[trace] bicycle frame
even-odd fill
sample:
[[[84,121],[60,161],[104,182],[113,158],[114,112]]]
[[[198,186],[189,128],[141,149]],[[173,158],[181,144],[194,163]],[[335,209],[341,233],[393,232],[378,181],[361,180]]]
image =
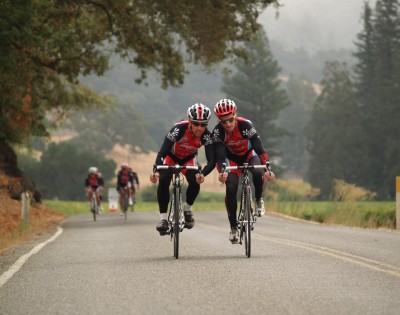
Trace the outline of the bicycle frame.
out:
[[[197,170],[201,174],[201,166],[184,166],[176,165],[172,166],[168,165],[159,165],[154,167],[154,171],[162,169],[168,169],[173,171],[173,182],[171,191],[170,206],[168,217],[168,223],[169,227],[166,233],[171,236],[171,240],[174,244],[174,256],[177,260],[179,256],[179,235],[183,230],[185,223],[183,210],[182,195],[182,181],[180,177],[181,170],[186,169],[190,169]]]

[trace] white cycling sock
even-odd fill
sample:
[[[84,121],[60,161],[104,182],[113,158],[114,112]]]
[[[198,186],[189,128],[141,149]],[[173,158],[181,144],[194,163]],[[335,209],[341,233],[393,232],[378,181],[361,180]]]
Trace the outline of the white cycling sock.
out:
[[[186,202],[185,204],[184,211],[187,212],[191,212],[192,210],[192,206],[190,205]]]
[[[168,218],[168,213],[160,213],[160,220],[164,220],[162,219],[167,220]]]

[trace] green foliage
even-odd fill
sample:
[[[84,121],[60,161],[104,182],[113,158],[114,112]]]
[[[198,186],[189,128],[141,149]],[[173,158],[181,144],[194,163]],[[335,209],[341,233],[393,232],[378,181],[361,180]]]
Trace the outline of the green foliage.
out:
[[[224,78],[224,83],[221,90],[226,93],[226,96],[232,99],[237,103],[238,109],[238,115],[251,120],[264,142],[264,144],[270,156],[277,157],[277,142],[286,132],[277,126],[277,119],[281,110],[289,105],[286,93],[280,86],[280,81],[278,77],[280,69],[277,62],[273,57],[269,47],[268,39],[264,31],[259,31],[256,39],[250,42],[246,42],[245,46],[249,51],[247,60],[235,63],[237,71],[233,76]]]
[[[136,65],[139,69],[136,82],[140,82],[146,79],[148,70],[152,70],[159,74],[162,87],[181,85],[186,72],[185,62],[199,63],[207,67],[226,59],[244,56],[245,52],[239,43],[250,38],[258,27],[257,18],[260,12],[270,3],[279,4],[274,0],[256,0],[233,3],[229,1],[211,2],[163,1],[143,1],[139,3],[126,0],[97,2],[89,1],[36,1],[28,0],[18,1],[2,0],[0,4],[0,70],[1,76],[0,93],[2,97],[0,101],[0,137],[9,143],[20,143],[30,136],[46,136],[48,129],[48,112],[61,114],[66,110],[98,105],[103,101],[89,90],[79,85],[79,77],[91,74],[102,75],[110,68],[109,59],[112,54],[116,54]]]
[[[368,157],[361,165],[363,169],[358,184],[378,193],[379,198],[383,199],[394,198],[395,192],[394,179],[400,172],[400,163],[398,157],[400,153],[400,148],[398,144],[398,123],[400,119],[400,70],[400,5],[398,1],[390,0],[377,0],[375,10],[370,9],[369,4],[365,4],[363,16],[364,30],[358,35],[357,50],[355,56],[360,60],[355,68],[357,93],[360,104],[360,110],[362,114],[362,123],[365,135],[368,140],[367,144],[364,148],[364,155]]]
[[[267,185],[266,189],[266,196],[268,200],[279,201],[306,201],[313,200],[319,195],[320,191],[319,189],[313,187],[308,183],[301,180],[294,179],[292,180],[284,180],[278,179],[272,184]]]
[[[118,143],[122,145],[130,144],[133,151],[140,150],[145,152],[149,149],[153,149],[147,143],[146,123],[142,115],[132,107],[127,105],[121,105],[117,107],[111,107],[105,110],[90,110],[74,112],[69,121],[65,127],[75,131],[78,133],[71,141],[78,147],[86,147],[84,149],[105,154],[113,149],[114,145]]]
[[[116,167],[116,162],[106,159],[102,156],[92,152],[80,150],[71,143],[64,142],[59,144],[51,143],[41,157],[40,161],[33,168],[31,162],[26,158],[20,158],[21,167],[36,183],[44,198],[55,198],[63,200],[81,200],[85,198],[84,191],[84,181],[87,175],[88,169],[91,165],[98,167],[103,176],[105,182],[113,178]]]
[[[278,201],[274,202],[266,202],[267,209],[275,211],[286,215],[320,223],[335,224],[339,224],[347,226],[367,228],[387,228],[394,229],[396,226],[396,211],[394,202],[374,202],[370,201],[350,202],[340,202],[296,201]]]
[[[287,92],[290,102],[290,106],[282,110],[279,117],[279,126],[288,131],[289,134],[280,142],[279,147],[282,154],[282,158],[281,162],[282,166],[285,171],[294,172],[304,177],[307,171],[308,159],[308,153],[306,150],[306,139],[304,129],[309,121],[313,103],[316,97],[316,92],[315,92],[311,82],[304,77],[298,78],[294,76],[290,76],[287,85]]]
[[[157,201],[157,185],[151,185],[145,188],[140,190],[141,199],[146,202],[153,202]]]
[[[308,151],[310,154],[310,160],[308,172],[308,179],[313,186],[321,189],[321,197],[326,199],[329,198],[333,178],[343,179],[348,182],[356,182],[360,171],[358,165],[362,161],[363,155],[363,144],[365,140],[360,124],[359,115],[357,104],[348,72],[345,65],[341,65],[337,62],[332,62],[326,64],[325,77],[321,84],[323,90],[316,100],[312,111],[310,120],[307,126],[306,133],[308,137]]]

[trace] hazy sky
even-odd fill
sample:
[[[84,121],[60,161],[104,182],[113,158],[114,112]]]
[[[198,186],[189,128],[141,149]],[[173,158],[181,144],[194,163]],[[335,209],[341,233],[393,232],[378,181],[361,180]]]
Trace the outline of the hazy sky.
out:
[[[279,18],[275,18],[275,9],[270,5],[260,17],[259,21],[265,28],[269,39],[279,41],[286,49],[291,50],[302,47],[311,53],[320,50],[347,48],[354,48],[354,41],[357,35],[362,29],[362,23],[361,18],[364,0],[280,0],[284,6],[280,8]],[[369,0],[369,2],[374,9],[376,0]]]

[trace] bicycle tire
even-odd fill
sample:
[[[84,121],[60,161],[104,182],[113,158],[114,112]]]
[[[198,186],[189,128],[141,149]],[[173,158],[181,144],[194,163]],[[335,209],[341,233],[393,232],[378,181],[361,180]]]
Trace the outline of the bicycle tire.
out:
[[[97,208],[97,204],[96,199],[97,198],[93,197],[92,196],[91,209],[93,215],[93,219],[96,223]]]
[[[180,189],[179,187],[175,189],[174,196],[174,216],[173,221],[174,219],[173,232],[174,253],[174,256],[177,260],[179,257],[179,237],[180,229],[179,224],[180,218],[180,214],[179,210],[180,206]]]
[[[241,195],[240,202],[240,208],[238,216],[238,220],[239,240],[239,244],[243,245],[244,231],[244,217],[245,195],[245,190],[243,186],[242,187],[241,192],[240,197]]]
[[[124,203],[123,206],[124,204],[123,210],[124,216],[124,220],[127,220],[127,214],[129,206],[129,200],[128,195],[125,190],[125,192],[123,202]]]
[[[244,212],[245,220],[244,228],[245,230],[245,252],[247,257],[250,258],[251,254],[251,194],[250,187],[246,187],[245,194],[245,208],[244,206],[245,214]]]

